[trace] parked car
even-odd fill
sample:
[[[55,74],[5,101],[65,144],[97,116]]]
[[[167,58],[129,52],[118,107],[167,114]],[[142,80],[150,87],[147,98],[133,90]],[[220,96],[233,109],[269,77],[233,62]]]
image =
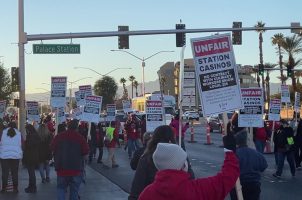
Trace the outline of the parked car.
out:
[[[219,118],[218,115],[211,115],[211,116],[207,118],[207,122],[211,133],[212,132],[215,130],[218,130],[221,134],[222,130],[222,123]]]
[[[193,111],[187,111],[185,112],[184,112],[182,117],[184,118],[182,119],[186,119],[190,120],[194,119],[198,121],[199,121],[199,114],[197,112]]]

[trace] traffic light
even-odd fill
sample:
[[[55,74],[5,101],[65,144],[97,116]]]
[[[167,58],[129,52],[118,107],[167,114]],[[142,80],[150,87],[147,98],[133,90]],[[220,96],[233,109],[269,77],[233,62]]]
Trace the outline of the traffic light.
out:
[[[176,47],[184,47],[182,46],[186,45],[186,38],[185,33],[176,33]],[[185,29],[185,24],[176,24],[176,28],[177,30],[181,29]]]
[[[242,43],[242,31],[232,31],[232,43],[235,45],[241,45]],[[233,22],[233,28],[242,28],[242,22]]]
[[[263,75],[264,73],[264,65],[263,64],[259,64],[258,67],[258,73],[259,75]]]
[[[122,36],[118,36],[118,48],[121,49],[129,49],[129,35],[120,35]],[[118,31],[129,31],[129,26],[118,26]]]
[[[15,92],[19,91],[19,68],[17,67],[12,67],[11,70],[11,76],[12,80],[11,81],[12,91]]]
[[[292,76],[292,72],[293,72],[291,67],[289,65],[287,68],[287,77],[291,77]]]

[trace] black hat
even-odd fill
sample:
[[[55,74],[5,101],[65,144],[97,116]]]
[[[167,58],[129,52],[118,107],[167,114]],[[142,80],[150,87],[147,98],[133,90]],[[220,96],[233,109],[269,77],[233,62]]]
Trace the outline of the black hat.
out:
[[[242,130],[238,132],[235,134],[236,145],[241,146],[246,146],[247,144],[247,132],[246,130]]]

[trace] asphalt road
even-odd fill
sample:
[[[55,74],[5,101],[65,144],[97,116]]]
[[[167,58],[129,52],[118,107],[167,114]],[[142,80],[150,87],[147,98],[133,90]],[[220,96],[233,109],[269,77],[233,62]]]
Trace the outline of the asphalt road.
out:
[[[213,144],[205,146],[206,140],[205,128],[203,124],[196,124],[195,122],[194,129],[195,134],[194,137],[195,143],[189,143],[190,136],[189,131],[185,140],[186,148],[196,177],[203,177],[212,176],[219,172],[224,158],[223,148],[221,147],[222,143],[221,133],[215,132],[211,134],[211,141]],[[268,199],[281,200],[286,199],[297,200],[302,199],[302,171],[297,171],[295,178],[292,178],[290,174],[288,165],[285,161],[284,171],[280,180],[276,179],[271,175],[275,172],[274,159],[273,154],[264,154],[268,162],[269,166],[263,174],[262,179],[262,188],[261,199]],[[105,169],[94,161],[91,165],[92,167],[117,185],[126,192],[129,193],[131,187],[131,183],[135,172],[131,170],[127,153],[123,148],[117,148],[116,154],[116,158],[120,168],[110,169]],[[104,152],[104,159],[107,155],[106,149]]]

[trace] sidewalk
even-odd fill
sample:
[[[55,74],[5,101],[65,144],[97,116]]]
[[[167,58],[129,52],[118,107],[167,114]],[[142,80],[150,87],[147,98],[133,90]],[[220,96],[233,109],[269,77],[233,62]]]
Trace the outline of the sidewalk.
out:
[[[106,178],[88,166],[86,168],[86,184],[82,184],[80,189],[80,193],[81,199],[86,200],[109,200],[107,199],[118,200],[127,199],[128,195],[117,186],[111,182]],[[26,188],[28,184],[28,177],[27,170],[21,167],[19,170],[19,193],[17,194],[10,193],[0,194],[0,199],[11,200],[55,200],[56,198],[56,174],[53,167],[51,167],[51,172],[50,176],[51,182],[46,184],[42,183],[38,170],[36,171],[37,187],[37,193],[33,194],[28,194],[24,192],[24,188]]]

